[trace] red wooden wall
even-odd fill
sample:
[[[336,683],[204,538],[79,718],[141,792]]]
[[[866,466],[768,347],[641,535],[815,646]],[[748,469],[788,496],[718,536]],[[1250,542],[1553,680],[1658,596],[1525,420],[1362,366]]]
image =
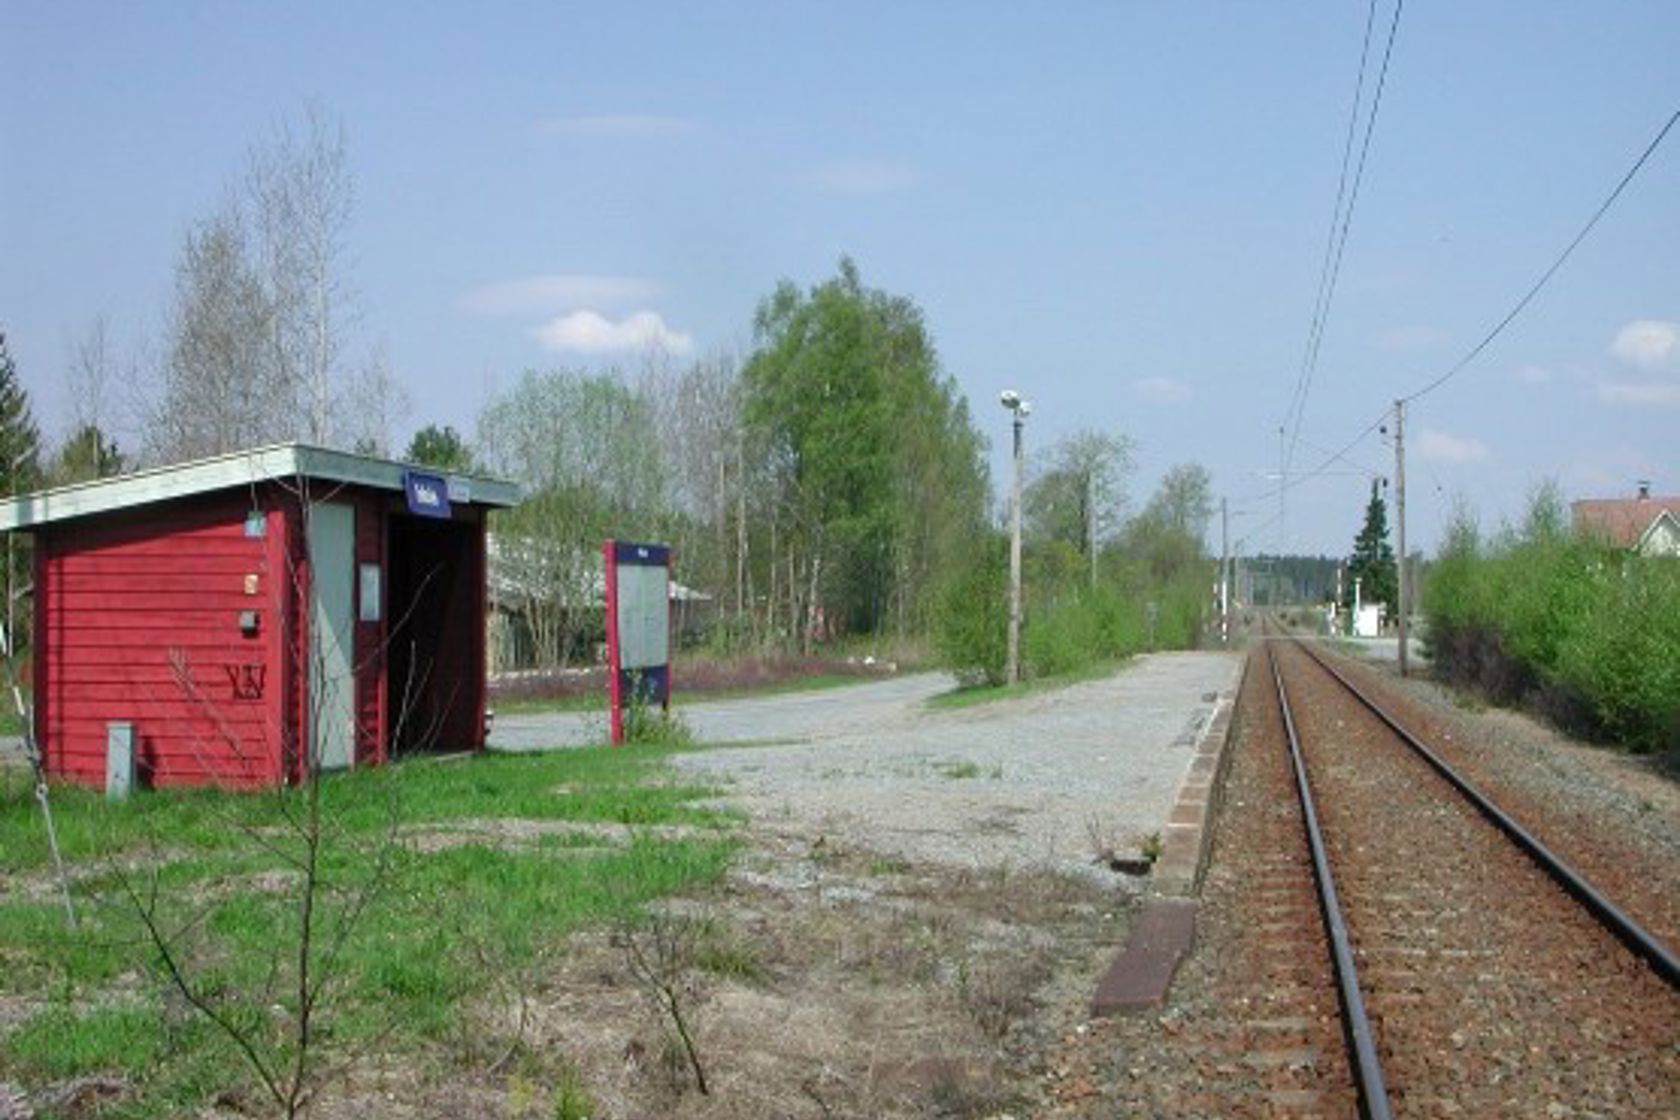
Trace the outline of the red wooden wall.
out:
[[[295,494],[284,486],[266,486],[45,526],[36,532],[35,721],[50,773],[88,784],[104,784],[108,721],[133,723],[140,783],[251,786],[302,778],[301,736],[308,722],[309,566],[305,522]],[[424,635],[426,692],[415,700],[409,719],[433,732],[428,749],[475,749],[483,747],[485,566],[483,511],[463,506],[453,522],[431,523],[408,517],[401,496],[341,486],[327,499],[355,506],[354,562],[377,564],[381,572],[378,620],[361,622],[360,578],[353,578],[356,763],[385,762],[393,735],[390,635],[406,619],[398,641]],[[392,592],[418,566],[437,573],[406,602],[392,602]],[[255,635],[240,631],[240,611],[260,614]],[[246,520],[254,508],[261,514],[262,536],[247,535]],[[406,528],[393,534],[392,518],[402,518]]]
[[[140,779],[147,784],[262,784],[283,774],[288,707],[298,692],[282,655],[284,637],[295,628],[296,613],[285,556],[289,518],[277,502],[259,503],[263,536],[246,535],[251,495],[234,494],[46,528],[37,534],[35,726],[50,772],[93,784],[105,782],[107,721],[131,721]],[[240,612],[258,611],[256,634],[241,632]]]

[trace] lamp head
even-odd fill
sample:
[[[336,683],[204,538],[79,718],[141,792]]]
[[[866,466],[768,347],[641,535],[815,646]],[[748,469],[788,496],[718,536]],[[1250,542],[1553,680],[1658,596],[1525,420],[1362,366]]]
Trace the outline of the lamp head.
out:
[[[1016,411],[1021,418],[1025,418],[1031,414],[1031,407],[1030,402],[1022,401]]]
[[[1021,407],[1022,401],[1019,393],[1013,389],[1004,389],[1000,395],[1000,403],[1007,409],[1014,411]]]

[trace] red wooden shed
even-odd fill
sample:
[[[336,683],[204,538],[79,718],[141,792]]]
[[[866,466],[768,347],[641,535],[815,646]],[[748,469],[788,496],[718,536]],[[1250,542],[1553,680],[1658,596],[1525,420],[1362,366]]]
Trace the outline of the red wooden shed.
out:
[[[518,498],[513,483],[288,443],[0,501],[0,529],[34,534],[34,729],[49,773],[92,785],[106,782],[112,727],[126,725],[136,779],[145,784],[263,785],[298,780],[308,771],[377,763],[405,751],[481,749],[485,734],[485,514]]]

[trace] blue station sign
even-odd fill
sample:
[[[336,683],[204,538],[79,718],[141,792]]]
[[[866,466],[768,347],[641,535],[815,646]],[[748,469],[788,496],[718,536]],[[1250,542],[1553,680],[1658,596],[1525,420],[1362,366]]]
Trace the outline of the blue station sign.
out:
[[[411,513],[422,516],[447,519],[451,517],[450,497],[446,480],[442,477],[428,473],[410,470],[404,473],[404,483],[408,509]]]

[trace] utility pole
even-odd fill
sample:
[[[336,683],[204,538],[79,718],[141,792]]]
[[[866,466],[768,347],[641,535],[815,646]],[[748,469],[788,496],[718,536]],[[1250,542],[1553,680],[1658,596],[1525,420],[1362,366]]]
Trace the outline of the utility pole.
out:
[[[1222,644],[1229,644],[1229,586],[1230,580],[1228,534],[1228,498],[1221,497],[1221,556],[1219,573],[1220,626]]]
[[[1093,590],[1097,585],[1097,565],[1095,489],[1095,471],[1094,466],[1088,469],[1087,478],[1086,516],[1090,572],[1090,583]]]
[[[1277,556],[1280,564],[1283,555],[1286,536],[1285,529],[1285,503],[1287,486],[1286,469],[1285,428],[1281,425],[1278,430],[1279,438],[1278,507],[1278,533]],[[1274,605],[1278,605],[1277,583],[1274,577],[1271,598]]]
[[[1408,667],[1408,616],[1410,608],[1406,536],[1404,438],[1404,399],[1396,399],[1395,404],[1395,452],[1396,458],[1395,487],[1398,553],[1398,664],[1400,675],[1405,678]]]
[[[1012,513],[1010,567],[1010,602],[1006,670],[1006,684],[1013,686],[1019,682],[1019,643],[1021,612],[1021,586],[1023,442],[1023,426],[1025,417],[1030,414],[1030,403],[1023,400],[1015,390],[1009,389],[1000,394],[1000,402],[1012,413],[1013,457]]]

